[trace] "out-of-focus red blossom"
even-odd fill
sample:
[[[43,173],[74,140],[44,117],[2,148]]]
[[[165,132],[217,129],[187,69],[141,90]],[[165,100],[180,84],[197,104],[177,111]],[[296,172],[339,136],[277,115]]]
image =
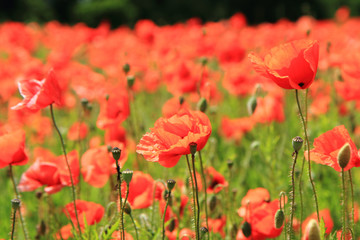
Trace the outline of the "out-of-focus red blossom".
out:
[[[84,139],[87,136],[88,132],[88,125],[87,127],[86,123],[83,123],[75,122],[70,128],[67,136],[69,140],[75,141]]]
[[[309,109],[311,115],[319,115],[324,114],[328,111],[331,100],[330,93],[330,86],[326,84],[323,80],[317,80],[317,81],[313,83],[311,88],[310,89],[310,95],[313,100],[311,104]]]
[[[223,189],[223,188],[228,186],[228,182],[225,179],[223,175],[218,172],[212,167],[208,167],[205,171],[206,176],[207,180],[207,193],[217,193]]]
[[[264,76],[271,79],[279,86],[286,89],[305,89],[309,87],[313,81],[315,77],[318,65],[319,53],[319,45],[318,41],[306,40],[298,40],[283,44],[273,48],[266,54],[264,58],[260,58],[253,53],[249,54],[250,61],[253,63],[255,70]]]
[[[239,240],[248,239],[261,240],[269,238],[276,238],[281,234],[283,226],[279,229],[275,228],[274,217],[276,213],[279,208],[279,200],[275,200],[271,202],[265,202],[255,207],[251,206],[251,203],[248,207],[249,211],[244,219],[246,221],[251,225],[251,234],[248,238],[244,236],[242,230],[240,229],[235,239]]]
[[[124,143],[126,146],[127,142],[126,135],[126,129],[121,126],[116,125],[112,125],[105,129],[105,143],[107,144],[110,142],[116,141]]]
[[[76,200],[76,206],[80,227],[85,227],[85,218],[86,220],[87,225],[93,225],[101,221],[102,218],[105,212],[105,210],[103,206],[99,204],[82,200]],[[74,225],[77,225],[76,213],[75,212],[73,203],[68,203],[63,210],[63,211],[66,215],[72,221]]]
[[[73,237],[72,230],[72,225],[70,224],[66,224],[68,225],[63,226],[60,230],[56,235],[56,239],[60,240],[61,239],[65,239],[65,240],[70,238]]]
[[[231,119],[226,116],[222,118],[221,122],[221,126],[219,130],[221,135],[228,139],[232,139],[236,141],[240,141],[242,139],[243,135],[252,130],[256,123],[255,123],[253,119],[249,117],[245,117],[241,118]]]
[[[122,239],[122,237],[120,235],[120,231],[115,231],[112,235],[113,238],[116,239]],[[133,239],[132,235],[128,233],[125,231],[125,239],[123,240],[133,240]]]
[[[328,209],[324,209],[319,212],[319,217],[324,220],[325,226],[326,231],[325,232],[327,235],[330,234],[334,226],[334,224],[330,214],[330,210]],[[306,218],[302,224],[302,231],[305,233],[306,228],[311,219],[317,220],[317,216],[316,212]]]
[[[165,167],[172,167],[176,165],[182,155],[190,154],[190,150],[189,143],[197,143],[197,151],[201,150],[205,145],[211,133],[212,128],[208,117],[203,113],[199,111],[183,110],[168,119],[164,118],[161,118],[156,121],[154,128],[151,128],[149,133],[146,133],[142,138],[137,146],[136,152],[143,155],[147,161],[156,162]]]
[[[133,209],[139,209],[146,208],[152,205],[153,201],[153,197],[154,189],[156,186],[155,193],[155,200],[160,200],[162,197],[162,193],[165,189],[161,183],[156,183],[150,175],[139,171],[134,171],[133,174],[132,179],[129,186],[129,190],[128,201]],[[126,194],[127,187],[125,182],[123,182],[122,189],[122,195],[125,196]]]
[[[310,150],[310,159],[314,162],[332,167],[335,170],[339,172],[341,171],[341,167],[339,165],[337,160],[337,156],[341,148],[347,143],[349,143],[351,150],[351,159],[347,165],[344,169],[345,172],[353,167],[360,167],[360,158],[356,147],[344,125],[340,125],[314,139],[314,149]],[[304,154],[306,159],[308,158],[307,150]]]
[[[27,155],[25,151],[25,133],[23,130],[19,129],[20,130],[10,131],[0,132],[0,150],[1,154],[0,159],[0,168],[3,168],[9,165],[23,165],[27,163],[28,159]]]
[[[252,116],[251,117],[255,122],[262,123],[270,123],[273,121],[282,122],[285,120],[284,111],[284,98],[282,93],[278,94],[269,94],[263,98],[257,98],[257,106]]]
[[[185,99],[184,100],[181,104],[180,101],[181,100],[177,97],[174,97],[165,102],[165,103],[162,108],[162,113],[165,118],[169,118],[176,114],[182,109],[188,109],[189,111],[190,107],[188,103],[187,103]]]
[[[179,239],[182,240],[188,240],[195,239],[195,232],[190,229],[186,228],[184,228],[180,230],[179,235]],[[177,231],[173,230],[175,231],[171,231],[173,232],[166,231],[166,235],[169,240],[176,240],[177,238]]]
[[[57,104],[61,104],[61,90],[55,74],[53,70],[50,70],[47,76],[43,80],[27,79],[22,80],[18,82],[19,92],[24,97],[23,101],[11,108],[17,110],[25,108],[36,111],[44,108],[53,103]]]
[[[351,234],[350,231],[346,231],[348,232],[346,234],[344,238],[344,235],[342,239],[341,236],[342,238],[342,230],[338,230],[336,233],[336,238],[339,240],[343,240],[343,239],[347,240],[351,240],[353,239]]]
[[[20,180],[18,187],[19,191],[32,191],[40,187],[45,185],[44,191],[50,194],[55,193],[59,191],[65,186],[71,186],[71,182],[69,172],[65,161],[64,156],[55,157],[51,152],[47,150],[37,149],[36,153],[37,157],[35,161],[28,170],[24,172]],[[79,165],[78,154],[76,150],[74,150],[67,154],[74,184],[77,184],[79,180]]]
[[[248,190],[247,194],[244,196],[241,202],[241,206],[238,211],[239,216],[245,218],[247,209],[246,211],[248,205],[251,206],[251,210],[253,208],[255,208],[263,204],[263,203],[267,203],[270,202],[270,194],[268,190],[264,188],[255,188],[257,189],[252,189]]]
[[[347,6],[343,6],[338,9],[337,10],[335,13],[335,20],[340,23],[344,23],[345,22],[349,19],[350,14],[350,10]]]
[[[174,220],[175,222],[175,228],[179,227],[178,226],[178,220],[176,216],[171,207],[168,207],[165,214],[165,222],[168,222],[170,220]],[[164,212],[166,204],[166,200],[162,198],[159,202],[159,208],[161,216],[164,216]]]
[[[224,228],[226,224],[226,218],[225,216],[221,216],[221,217],[214,219],[210,218],[208,219],[209,231],[213,232],[214,233],[219,233],[222,237],[224,240],[225,236]]]
[[[104,129],[112,125],[117,125],[123,122],[130,114],[128,94],[123,87],[117,86],[119,87],[114,87],[114,92],[100,100],[100,112],[97,121],[97,128]]]
[[[114,159],[109,151],[107,146],[101,146],[89,149],[82,155],[81,160],[82,167],[81,170],[82,176],[83,174],[84,181],[94,187],[100,188],[104,186],[107,182],[110,176],[116,173],[116,164]],[[115,141],[109,143],[111,147],[118,147],[121,151],[121,155],[119,161],[120,166],[124,165],[127,159],[127,152],[123,143]]]

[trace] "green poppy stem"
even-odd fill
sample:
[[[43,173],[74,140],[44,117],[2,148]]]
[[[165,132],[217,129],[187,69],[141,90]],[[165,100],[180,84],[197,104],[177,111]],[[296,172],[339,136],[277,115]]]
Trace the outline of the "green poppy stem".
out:
[[[204,171],[203,163],[201,153],[201,151],[198,151],[199,155],[201,171],[203,185],[204,185],[205,202],[205,211],[206,223],[206,227],[209,231],[208,219],[208,215],[207,198],[207,186]],[[207,239],[209,240],[210,238],[210,232],[211,234],[210,230],[207,235]]]
[[[344,239],[346,239],[346,199],[345,182],[345,175],[343,167],[341,172],[342,178],[342,184],[343,206],[342,227],[341,240]]]
[[[291,174],[292,193],[290,194],[291,198],[290,218],[289,229],[289,239],[292,239],[293,235],[293,220],[295,209],[295,168],[298,155],[298,153],[299,152],[295,151],[295,155],[293,159],[293,162]]]
[[[195,202],[196,200],[196,196],[194,183],[193,172],[195,176],[195,172],[192,171],[191,168],[189,160],[188,155],[186,155],[187,163],[190,176],[191,185],[192,189],[193,205],[194,218],[195,226],[196,239],[199,240],[199,235],[198,226],[197,221],[198,223],[197,214],[197,206]]]
[[[169,190],[167,198],[165,207],[163,215],[162,228],[162,240],[166,239],[165,238],[165,218],[167,209],[171,195],[171,190]]]
[[[355,213],[353,212],[355,211],[354,208],[354,193],[352,177],[351,170],[350,168],[348,171],[350,184],[351,194],[352,213],[351,219],[352,217],[351,226],[352,232],[354,236],[353,237],[352,239],[355,239],[354,222]]]
[[[304,118],[301,108],[298,95],[298,90],[296,89],[295,88],[296,100],[299,112],[301,119],[303,125],[306,143],[308,159],[308,174],[310,182],[312,186],[313,193],[315,202],[317,217],[318,222],[320,222],[319,210],[318,203],[317,195],[315,187],[314,182],[311,175],[311,168],[310,151],[310,147],[308,135],[307,130],[307,125]]]
[[[79,220],[78,215],[76,204],[76,196],[75,187],[71,170],[68,160],[65,146],[64,141],[60,132],[59,128],[58,128],[56,123],[52,104],[50,104],[50,111],[53,124],[60,139],[61,145],[65,160],[69,173],[71,184],[72,192],[72,196],[75,214],[77,222],[78,229],[79,231],[80,237],[82,240],[82,234]]]

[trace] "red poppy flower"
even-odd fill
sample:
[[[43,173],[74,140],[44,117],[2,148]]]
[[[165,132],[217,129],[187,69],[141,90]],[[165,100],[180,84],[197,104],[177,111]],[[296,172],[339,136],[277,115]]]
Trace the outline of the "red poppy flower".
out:
[[[239,216],[245,218],[248,205],[249,206],[251,206],[251,210],[253,208],[255,208],[263,204],[263,203],[270,202],[270,194],[268,190],[264,188],[257,188],[255,189],[250,189],[247,193],[243,198],[241,202],[241,206],[238,211]]]
[[[75,122],[70,128],[67,136],[69,140],[75,141],[80,140],[85,138],[88,133],[88,127],[85,123]]]
[[[223,188],[228,186],[228,182],[225,179],[223,175],[218,172],[212,167],[208,167],[206,170],[206,174],[208,182],[207,189],[207,193],[217,193]]]
[[[223,237],[221,238],[225,239],[225,235],[224,228],[226,224],[226,218],[225,216],[221,216],[221,217],[214,219],[209,218],[208,220],[209,230],[210,231],[212,231],[214,233],[218,233]]]
[[[342,125],[337,127],[321,135],[314,140],[314,149],[310,150],[310,159],[315,162],[321,164],[329,166],[333,168],[340,173],[341,169],[338,163],[337,158],[338,153],[345,143],[349,143],[351,150],[351,158],[348,164],[344,170],[346,171],[354,167],[360,167],[360,158],[357,149],[348,132],[345,127]],[[304,153],[306,158],[308,157],[307,151]]]
[[[305,89],[309,87],[313,81],[315,77],[318,65],[319,51],[319,44],[317,41],[305,40],[297,40],[272,48],[268,54],[262,59],[253,53],[249,54],[250,61],[253,63],[255,70],[264,76],[271,79],[279,86],[286,89]]]
[[[26,79],[19,82],[18,85],[20,93],[24,98],[22,102],[11,108],[15,110],[26,108],[32,110],[39,110],[44,108],[53,103],[57,104],[61,104],[61,89],[55,75],[53,70],[50,70],[48,74],[45,79],[41,80],[41,81],[33,79],[32,80]]]
[[[323,219],[325,224],[326,234],[330,234],[334,226],[334,224],[330,214],[330,210],[328,209],[324,209],[320,211],[319,214],[320,219]],[[312,219],[317,220],[317,216],[316,212],[306,218],[302,224],[302,231],[305,232],[306,227],[310,221]]]
[[[132,179],[129,186],[129,190],[128,201],[133,209],[139,209],[146,208],[152,205],[153,201],[152,202],[153,198],[154,188],[156,184],[155,199],[159,200],[162,196],[162,192],[164,191],[163,185],[159,183],[157,185],[152,177],[148,174],[138,171],[134,171],[133,174]],[[123,182],[122,189],[122,196],[125,196],[127,187],[125,182]]]
[[[172,167],[176,165],[182,155],[190,154],[190,149],[189,144],[193,142],[197,144],[197,151],[201,150],[205,145],[211,133],[211,125],[207,116],[203,113],[199,111],[183,110],[170,118],[160,118],[155,123],[155,127],[149,130],[152,131],[144,135],[137,146],[136,152],[143,155],[147,161],[157,162],[164,167]]]
[[[99,204],[82,200],[76,200],[76,206],[78,217],[80,224],[81,228],[85,226],[85,218],[86,220],[87,225],[93,225],[96,223],[100,222],[104,214],[105,210],[103,206]],[[70,218],[74,225],[77,226],[76,213],[75,215],[74,204],[72,203],[68,203],[63,210],[63,212],[68,216],[66,217]]]
[[[6,133],[0,136],[0,150],[1,154],[0,159],[0,168],[3,168],[9,165],[23,165],[27,163],[28,159],[27,155],[25,152],[25,132],[22,130],[18,130],[7,133]]]
[[[255,121],[253,122],[264,123],[269,123],[273,121],[282,122],[285,120],[284,107],[284,99],[282,91],[281,93],[269,94],[263,98],[257,98],[257,106],[252,116],[250,117]]]
[[[182,103],[180,103],[180,101],[178,97],[174,97],[170,99],[163,105],[162,109],[162,113],[165,118],[169,118],[176,114],[181,109],[190,109],[190,108],[189,104],[185,101]]]
[[[55,157],[51,152],[44,150],[37,150],[37,153],[41,155],[36,160],[30,167],[22,176],[18,187],[20,191],[32,191],[46,184],[44,191],[51,194],[55,193],[59,191],[65,186],[71,186],[71,182],[67,166],[65,162],[64,156]],[[68,154],[68,158],[73,178],[74,184],[78,184],[79,170],[79,166],[78,155],[75,149]]]

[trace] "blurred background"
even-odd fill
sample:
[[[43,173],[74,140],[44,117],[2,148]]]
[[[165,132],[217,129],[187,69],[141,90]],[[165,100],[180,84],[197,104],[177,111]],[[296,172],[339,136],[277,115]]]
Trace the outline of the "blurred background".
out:
[[[215,21],[228,18],[237,12],[242,12],[247,18],[249,24],[255,24],[263,22],[274,22],[282,18],[286,18],[290,20],[295,20],[303,15],[311,15],[318,19],[332,18],[337,8],[344,5],[348,6],[351,10],[351,16],[358,16],[360,12],[360,0],[354,0],[254,0],[0,0],[0,22],[9,20],[27,22],[35,21],[40,23],[52,20],[57,20],[63,23],[73,24],[79,22],[83,22],[92,27],[96,27],[101,21],[108,20],[113,28],[123,25],[132,26],[140,19],[150,19],[159,25],[171,24],[185,21],[190,18],[197,17],[204,21]]]

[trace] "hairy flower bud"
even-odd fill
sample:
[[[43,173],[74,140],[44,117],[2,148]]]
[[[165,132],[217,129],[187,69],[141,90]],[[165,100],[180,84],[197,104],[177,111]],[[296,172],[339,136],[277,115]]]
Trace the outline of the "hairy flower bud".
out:
[[[275,228],[277,229],[281,228],[284,222],[285,216],[283,210],[280,209],[276,212],[275,217]]]
[[[338,153],[337,158],[338,163],[341,168],[344,169],[348,164],[350,160],[351,156],[351,150],[350,145],[351,144],[347,143],[343,145],[343,146]]]

